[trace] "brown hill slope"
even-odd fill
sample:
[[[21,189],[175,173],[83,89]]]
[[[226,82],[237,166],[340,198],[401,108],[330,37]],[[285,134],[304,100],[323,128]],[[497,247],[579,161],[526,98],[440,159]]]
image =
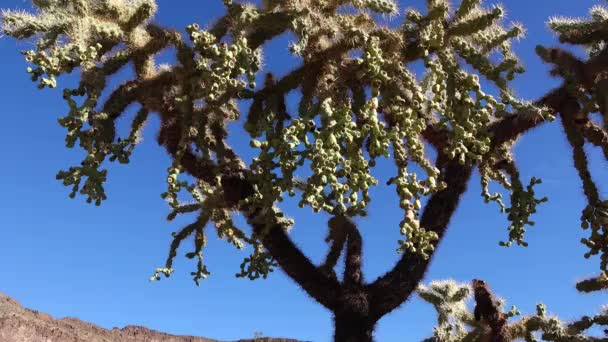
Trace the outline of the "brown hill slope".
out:
[[[12,298],[0,293],[0,341],[5,342],[218,342],[218,341],[201,337],[171,335],[139,326],[127,326],[121,329],[117,328],[109,330],[87,322],[74,318],[55,319],[49,315],[25,308]],[[269,342],[298,342],[297,340],[280,338],[264,338],[260,341]],[[239,342],[249,342],[254,340],[239,340]]]

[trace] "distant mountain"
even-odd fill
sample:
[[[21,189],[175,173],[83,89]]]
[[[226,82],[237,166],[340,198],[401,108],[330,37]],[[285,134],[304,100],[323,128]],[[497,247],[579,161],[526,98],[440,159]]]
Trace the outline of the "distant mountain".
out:
[[[47,314],[25,308],[12,298],[0,293],[0,341],[5,342],[219,342],[219,341],[201,337],[171,335],[139,326],[127,326],[121,329],[115,328],[109,330],[87,322],[74,318],[55,319]],[[295,339],[279,338],[259,338],[258,341],[269,342],[301,342]],[[243,339],[235,342],[253,342],[253,339]]]

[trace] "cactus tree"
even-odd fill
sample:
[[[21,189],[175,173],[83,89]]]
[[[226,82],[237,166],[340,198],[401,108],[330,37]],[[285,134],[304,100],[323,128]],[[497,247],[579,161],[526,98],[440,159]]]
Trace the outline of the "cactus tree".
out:
[[[190,24],[184,31],[162,27],[152,20],[158,8],[154,0],[33,0],[32,12],[5,10],[2,16],[4,33],[16,39],[34,41],[34,49],[23,52],[33,81],[41,88],[58,86],[58,76],[79,70],[78,83],[62,91],[69,110],[58,122],[66,129],[66,147],[80,146],[86,153],[81,164],[59,172],[56,177],[71,189],[70,198],[79,194],[98,206],[105,200],[106,160],[127,164],[149,115],[157,115],[161,121],[157,142],[172,156],[172,163],[167,169],[167,190],[162,195],[170,206],[169,220],[183,213],[197,213],[197,219],[174,234],[166,264],[152,275],[152,280],[170,276],[177,251],[183,241],[193,237],[195,248],[185,256],[199,260],[193,278],[196,283],[210,275],[202,258],[209,226],[236,248],[252,247],[253,252],[243,263],[238,277],[264,278],[278,266],[315,300],[335,314],[335,341],[372,341],[375,323],[415,294],[475,168],[480,172],[484,201],[497,203],[508,218],[508,235],[501,245],[527,245],[524,234],[538,205],[547,199],[536,196],[534,187],[540,179],[523,180],[512,155],[512,145],[519,135],[560,115],[589,204],[583,211],[583,228],[590,228],[588,256],[601,254],[601,271],[607,271],[608,202],[601,199],[587,166],[585,142],[600,146],[608,158],[607,55],[604,40],[607,36],[608,10],[594,6],[591,20],[553,19],[550,24],[564,42],[585,45],[590,53],[583,60],[561,49],[538,47],[537,54],[555,67],[552,74],[563,78],[563,85],[533,103],[515,97],[509,83],[524,71],[510,44],[525,31],[520,25],[502,22],[505,11],[501,6],[481,4],[481,0],[426,0],[426,9],[400,11],[395,0],[266,0],[260,6],[235,0],[224,0],[226,14],[211,24]],[[393,268],[375,280],[365,280],[362,273],[361,236],[352,218],[364,215],[371,198],[368,190],[380,183],[394,187],[404,217],[399,226],[402,238],[395,247],[402,256]],[[287,196],[296,196],[300,206],[332,215],[327,227],[330,249],[322,265],[314,265],[290,239],[288,232],[293,222],[275,205]],[[295,37],[288,49],[302,62],[280,78],[263,69],[264,45],[288,31]],[[227,124],[241,124],[248,133],[256,156],[248,163],[227,141]],[[139,107],[127,136],[118,137],[116,123],[130,105]],[[397,172],[388,179],[379,179],[374,166],[381,157],[395,163]],[[126,67],[132,67],[135,75],[110,90],[107,81]],[[378,14],[394,16],[403,13],[402,23],[393,29],[380,24]],[[158,66],[156,57],[165,50],[175,51],[174,64]],[[287,112],[286,94],[297,93],[297,111]],[[491,181],[503,186],[510,200],[489,191]],[[237,227],[232,215],[242,213],[252,230]],[[589,113],[602,112],[604,128],[588,119]],[[344,252],[344,274],[339,278],[333,269]],[[449,288],[457,304],[468,292]],[[417,76],[412,69],[416,61],[425,67]],[[248,111],[240,112],[242,103],[249,103]],[[463,318],[468,315],[464,306],[459,307]],[[457,328],[465,335],[465,323]]]

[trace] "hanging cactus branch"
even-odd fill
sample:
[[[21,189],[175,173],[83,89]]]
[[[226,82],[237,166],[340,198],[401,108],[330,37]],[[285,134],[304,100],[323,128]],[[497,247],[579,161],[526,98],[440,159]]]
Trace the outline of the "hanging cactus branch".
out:
[[[601,148],[606,160],[608,160],[608,132],[597,125],[591,121],[587,121],[581,128],[581,132],[587,141],[591,143],[596,146]]]
[[[560,41],[583,46],[588,50],[588,57],[586,61],[562,49],[538,46],[536,52],[544,61],[553,65],[552,75],[564,78],[561,103],[554,110],[560,114],[566,136],[572,148],[574,164],[583,185],[583,190],[588,202],[581,216],[581,228],[590,230],[590,236],[580,240],[590,250],[583,256],[587,258],[600,254],[600,268],[605,272],[608,268],[608,247],[606,240],[606,202],[601,199],[599,190],[589,169],[587,152],[583,149],[586,141],[601,148],[604,154],[608,159],[608,151],[606,145],[607,130],[606,103],[606,85],[605,78],[606,70],[604,34],[608,20],[608,12],[604,6],[594,6],[590,12],[590,19],[553,18],[548,22],[549,27],[559,35]],[[604,127],[599,127],[588,117],[594,112],[601,112],[604,122]]]

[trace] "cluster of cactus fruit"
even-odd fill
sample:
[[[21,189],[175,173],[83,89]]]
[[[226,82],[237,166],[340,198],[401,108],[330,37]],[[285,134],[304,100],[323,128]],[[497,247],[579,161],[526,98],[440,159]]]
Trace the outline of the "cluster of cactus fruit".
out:
[[[213,180],[239,161],[222,139],[226,121],[238,119],[237,99],[254,99],[245,126],[254,138],[250,144],[261,151],[250,166],[256,193],[247,200],[250,205],[270,208],[286,194],[301,192],[300,205],[334,214],[359,215],[370,201],[369,188],[379,183],[372,172],[377,157],[393,157],[399,173],[387,183],[395,185],[404,214],[400,229],[404,237],[398,250],[418,253],[427,257],[438,237],[421,226],[418,217],[423,197],[445,188],[439,169],[426,157],[423,131],[430,125],[448,135],[442,153],[462,164],[479,163],[484,179],[500,180],[512,192],[513,222],[527,222],[538,201],[528,199],[531,191],[505,182],[506,176],[486,160],[497,158],[485,127],[510,109],[528,108],[530,115],[549,116],[542,109],[514,99],[506,83],[523,70],[510,50],[510,41],[524,32],[518,25],[506,29],[499,23],[504,11],[498,6],[485,10],[477,1],[464,1],[453,13],[444,1],[430,1],[427,14],[408,9],[403,27],[393,31],[375,24],[368,11],[396,15],[398,5],[391,1],[351,1],[356,11],[350,15],[336,10],[341,1],[287,1],[268,5],[268,9],[225,1],[231,25],[206,31],[194,24],[185,28],[192,44],[183,41],[180,34],[149,23],[157,7],[153,1],[35,0],[36,14],[8,10],[3,15],[5,33],[20,39],[38,37],[37,48],[24,54],[35,67],[28,70],[41,86],[56,87],[57,77],[79,67],[83,71],[79,87],[63,92],[71,112],[59,122],[68,129],[67,146],[72,148],[78,140],[88,155],[81,165],[59,173],[57,178],[72,186],[72,197],[79,192],[98,205],[106,198],[103,186],[108,171],[99,169],[106,158],[126,164],[149,112],[157,112],[179,123],[179,143],[167,178],[168,190],[163,195],[176,212],[208,211],[201,215],[215,222],[218,232],[241,249],[246,241],[259,245],[258,238],[249,237],[232,223],[228,209],[216,194],[222,192],[221,185]],[[295,74],[292,80],[275,84],[272,92],[256,91],[255,77],[261,68],[261,42],[248,41],[273,13],[282,12],[287,19],[283,30],[291,30],[298,37],[291,50],[304,57],[306,78]],[[179,179],[183,155],[193,147],[214,167],[209,179],[199,179],[194,185]],[[121,85],[102,106],[98,102],[108,78],[130,62],[135,66],[136,78]],[[134,102],[142,106],[132,125],[131,135],[124,139],[116,138],[114,122]],[[298,117],[291,118],[280,105],[281,97],[300,85],[302,90]],[[178,64],[166,70],[156,67],[153,56],[168,47],[176,48]],[[480,76],[494,83],[499,89],[498,98],[481,90]],[[427,70],[418,80],[406,63],[423,60]],[[180,203],[177,193],[187,189],[198,204]],[[149,103],[156,97],[174,97],[171,105]],[[298,180],[298,170],[308,166],[313,173],[302,181]],[[196,232],[192,228],[175,235],[178,240]],[[352,59],[347,52],[360,48],[363,55]],[[518,173],[509,173],[513,183],[520,184]],[[499,63],[492,63],[493,53],[501,56]],[[511,234],[511,239],[522,241],[522,234]],[[324,48],[324,61],[314,52]],[[462,66],[461,59],[471,66],[475,73]],[[423,172],[412,171],[413,165],[419,165]],[[230,43],[221,41],[231,35]],[[74,97],[85,97],[80,103]],[[282,25],[278,18],[273,25]],[[521,224],[513,223],[522,232]]]
[[[58,173],[57,178],[72,187],[71,198],[79,192],[98,205],[107,198],[103,187],[108,171],[101,168],[106,159],[127,164],[149,113],[159,113],[163,122],[159,138],[175,158],[168,169],[166,199],[173,211],[170,217],[183,213],[200,212],[197,222],[175,234],[167,265],[155,275],[172,273],[171,262],[181,241],[194,235],[196,250],[188,256],[200,256],[195,281],[208,273],[202,262],[202,249],[206,242],[204,226],[213,221],[220,236],[239,248],[251,243],[255,249],[240,275],[255,278],[267,275],[274,262],[263,250],[259,236],[248,235],[231,221],[235,203],[226,203],[221,175],[244,170],[244,163],[225,141],[227,123],[240,119],[239,100],[253,100],[244,125],[258,154],[247,168],[247,178],[255,190],[235,208],[264,208],[283,215],[273,206],[287,195],[300,194],[300,205],[335,215],[361,216],[371,200],[368,189],[380,183],[373,173],[377,158],[393,158],[398,173],[385,183],[395,186],[403,216],[398,252],[416,253],[428,259],[439,237],[420,224],[421,204],[425,197],[446,189],[440,165],[427,157],[427,134],[442,136],[441,142],[431,144],[445,160],[479,167],[485,201],[497,201],[510,220],[508,247],[514,242],[525,247],[524,232],[537,205],[547,199],[535,197],[533,186],[541,182],[535,178],[525,187],[510,152],[513,140],[493,146],[489,125],[514,111],[537,120],[553,119],[545,107],[515,99],[507,83],[524,70],[511,49],[511,41],[524,33],[521,25],[503,26],[504,10],[499,6],[483,7],[480,0],[463,0],[453,10],[447,0],[428,0],[426,13],[408,9],[403,24],[392,30],[375,22],[372,13],[397,15],[398,4],[391,0],[302,0],[268,1],[261,7],[224,0],[227,15],[206,31],[195,24],[186,27],[187,42],[181,33],[151,23],[157,7],[154,0],[33,0],[36,12],[4,11],[3,32],[18,39],[37,38],[36,49],[23,53],[32,66],[27,70],[40,87],[57,87],[57,77],[81,69],[79,86],[63,91],[70,112],[58,122],[67,129],[66,146],[73,147],[77,142],[87,152],[82,164]],[[302,58],[304,63],[283,78],[255,84],[262,68],[262,44],[289,30],[296,38],[289,50]],[[602,48],[597,26],[605,24],[605,9],[594,8],[591,22],[567,22],[554,19],[551,25],[567,42],[585,41],[593,55]],[[583,216],[594,233],[584,241],[594,255],[606,251],[600,203],[595,201]],[[115,122],[132,103],[140,106],[127,138],[117,138]],[[133,66],[136,75],[112,91],[106,101],[101,101],[108,79],[128,64]],[[284,95],[298,87],[301,92],[297,113],[287,114]],[[175,49],[177,60],[174,66],[156,66],[155,55],[166,49]],[[499,195],[488,191],[491,180],[500,183],[510,194],[509,209]],[[193,158],[202,171],[192,182],[180,176]],[[418,78],[409,64],[421,60],[426,68]],[[602,94],[580,96],[602,108]],[[185,191],[195,202],[179,200]],[[589,32],[579,38],[572,30]],[[287,228],[293,221],[282,219]],[[350,5],[354,11],[340,11]]]

